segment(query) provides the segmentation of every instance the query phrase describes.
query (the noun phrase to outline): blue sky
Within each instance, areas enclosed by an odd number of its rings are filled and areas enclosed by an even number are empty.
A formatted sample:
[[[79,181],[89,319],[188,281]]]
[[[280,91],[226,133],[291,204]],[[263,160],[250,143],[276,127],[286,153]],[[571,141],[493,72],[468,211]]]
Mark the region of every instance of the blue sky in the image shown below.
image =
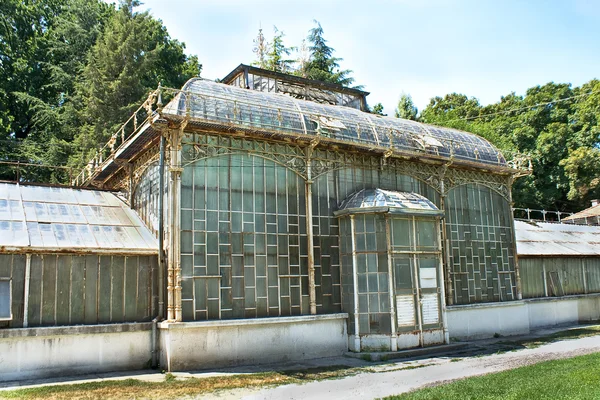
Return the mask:
[[[306,0],[302,1],[272,0],[146,0],[140,9],[147,9],[164,23],[173,38],[185,42],[189,53],[198,55],[204,66],[203,76],[207,78],[221,78],[240,63],[251,63],[254,59],[252,41],[261,25],[267,38],[271,39],[274,25],[284,32],[286,46],[299,45],[316,19],[321,22],[330,46],[336,50],[335,55],[344,59],[341,67],[353,70],[353,77],[370,92],[369,105],[382,102],[387,113],[392,113],[401,93],[409,93],[420,110],[425,107],[431,97],[457,92],[476,97],[484,104],[493,103],[512,91],[522,95],[528,87],[553,81],[579,85],[593,78],[600,78],[600,0],[458,0],[454,1],[434,0]]]

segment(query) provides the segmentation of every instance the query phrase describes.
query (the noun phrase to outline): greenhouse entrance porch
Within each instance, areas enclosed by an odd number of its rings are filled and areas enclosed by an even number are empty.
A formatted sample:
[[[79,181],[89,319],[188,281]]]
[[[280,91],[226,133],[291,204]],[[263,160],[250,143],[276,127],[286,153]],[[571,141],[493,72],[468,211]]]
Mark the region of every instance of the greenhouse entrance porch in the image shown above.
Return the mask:
[[[337,213],[340,223],[340,241],[342,261],[342,283],[343,307],[349,314],[348,327],[349,349],[356,352],[378,350],[387,351],[438,344],[447,343],[443,310],[444,303],[440,225],[443,214],[429,199],[415,193],[395,192],[378,189],[366,189],[358,192],[343,201]]]

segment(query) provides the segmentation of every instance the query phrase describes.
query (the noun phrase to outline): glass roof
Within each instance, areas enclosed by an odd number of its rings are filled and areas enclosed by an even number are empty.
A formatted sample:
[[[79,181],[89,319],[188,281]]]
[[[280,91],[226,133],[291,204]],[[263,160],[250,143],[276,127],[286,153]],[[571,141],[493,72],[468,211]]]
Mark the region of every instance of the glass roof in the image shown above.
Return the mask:
[[[416,214],[441,215],[444,214],[430,200],[419,194],[406,192],[391,191],[380,189],[363,189],[347,197],[340,205],[336,215],[371,212],[382,212]]]
[[[25,186],[14,183],[0,183],[0,245],[9,248],[33,248],[41,250],[68,251],[72,249],[82,251],[105,250],[117,250],[121,252],[156,252],[158,248],[157,241],[135,213],[112,193],[108,192],[57,187]]]
[[[316,136],[355,144],[385,151],[391,149],[396,153],[459,160],[488,165],[507,166],[504,156],[488,141],[471,133],[424,124],[413,121],[375,115],[351,108],[317,103],[293,98],[284,94],[255,91],[196,78],[189,81],[177,95],[163,110],[163,114],[185,116],[189,110],[190,123],[211,126],[226,126],[238,129],[268,133],[281,133]]]
[[[594,256],[600,255],[600,227],[594,226],[542,222],[537,222],[515,221],[515,231],[517,243],[517,253],[521,256]]]

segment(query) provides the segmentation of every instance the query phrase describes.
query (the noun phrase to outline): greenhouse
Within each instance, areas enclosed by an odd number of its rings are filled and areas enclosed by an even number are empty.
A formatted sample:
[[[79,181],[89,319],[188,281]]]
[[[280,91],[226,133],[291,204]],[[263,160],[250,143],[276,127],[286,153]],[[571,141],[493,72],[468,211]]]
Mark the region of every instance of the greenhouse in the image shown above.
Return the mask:
[[[568,254],[569,248],[592,248],[596,232],[575,232],[517,221],[513,217],[511,190],[514,179],[532,172],[526,157],[508,159],[488,141],[472,133],[367,113],[365,92],[241,65],[219,83],[198,78],[189,81],[180,89],[158,87],[71,183],[78,188],[5,185],[0,203],[1,258],[0,301],[11,295],[12,313],[6,327],[88,324],[77,328],[76,344],[66,345],[64,331],[43,331],[58,342],[39,342],[40,332],[5,332],[9,341],[24,334],[32,347],[61,342],[73,355],[82,340],[98,353],[80,363],[100,369],[140,368],[146,361],[170,371],[294,360],[372,351],[388,351],[447,344],[452,340],[528,333],[536,327],[600,318],[597,265],[592,254]],[[545,248],[565,252],[558,255],[528,252]],[[49,362],[44,351],[38,352],[41,366]],[[542,244],[553,236],[561,245]],[[573,235],[579,235],[579,244],[568,244]]]
[[[0,183],[0,294],[0,324],[11,328],[150,321],[156,315],[157,299],[155,280],[158,246],[156,239],[132,210],[113,193],[93,190]]]
[[[447,328],[444,324],[444,306],[512,301],[521,298],[510,198],[512,179],[527,172],[510,162],[488,141],[470,133],[362,112],[362,106],[334,101],[336,88],[295,77],[285,81],[292,85],[304,84],[303,95],[291,93],[282,83],[286,75],[240,66],[225,79],[226,84],[193,78],[180,90],[160,88],[147,100],[148,120],[126,138],[117,133],[111,145],[98,154],[77,182],[121,191],[156,235],[164,234],[160,251],[164,258],[168,321],[203,321],[349,313],[348,330],[358,338],[356,352],[375,343],[392,349],[447,342]],[[384,230],[369,237],[369,244],[360,255],[347,244],[374,226]],[[349,94],[345,88],[337,88],[340,96]],[[317,95],[326,89],[334,97]],[[367,275],[352,275],[353,267]],[[357,99],[367,93],[356,91]],[[368,206],[370,196],[378,199]]]

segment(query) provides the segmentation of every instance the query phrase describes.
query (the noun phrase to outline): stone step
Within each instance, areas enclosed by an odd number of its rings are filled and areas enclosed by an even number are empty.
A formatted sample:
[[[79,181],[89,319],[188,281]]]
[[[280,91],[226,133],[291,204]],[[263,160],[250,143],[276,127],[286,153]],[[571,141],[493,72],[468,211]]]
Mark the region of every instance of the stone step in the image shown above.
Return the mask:
[[[454,352],[467,347],[469,343],[464,342],[460,343],[455,343],[440,345],[407,349],[400,350],[395,352],[363,352],[359,353],[351,352],[347,352],[346,356],[365,360],[366,359],[370,359],[370,361],[384,361],[393,359],[414,358],[420,358],[424,356],[431,356]]]

